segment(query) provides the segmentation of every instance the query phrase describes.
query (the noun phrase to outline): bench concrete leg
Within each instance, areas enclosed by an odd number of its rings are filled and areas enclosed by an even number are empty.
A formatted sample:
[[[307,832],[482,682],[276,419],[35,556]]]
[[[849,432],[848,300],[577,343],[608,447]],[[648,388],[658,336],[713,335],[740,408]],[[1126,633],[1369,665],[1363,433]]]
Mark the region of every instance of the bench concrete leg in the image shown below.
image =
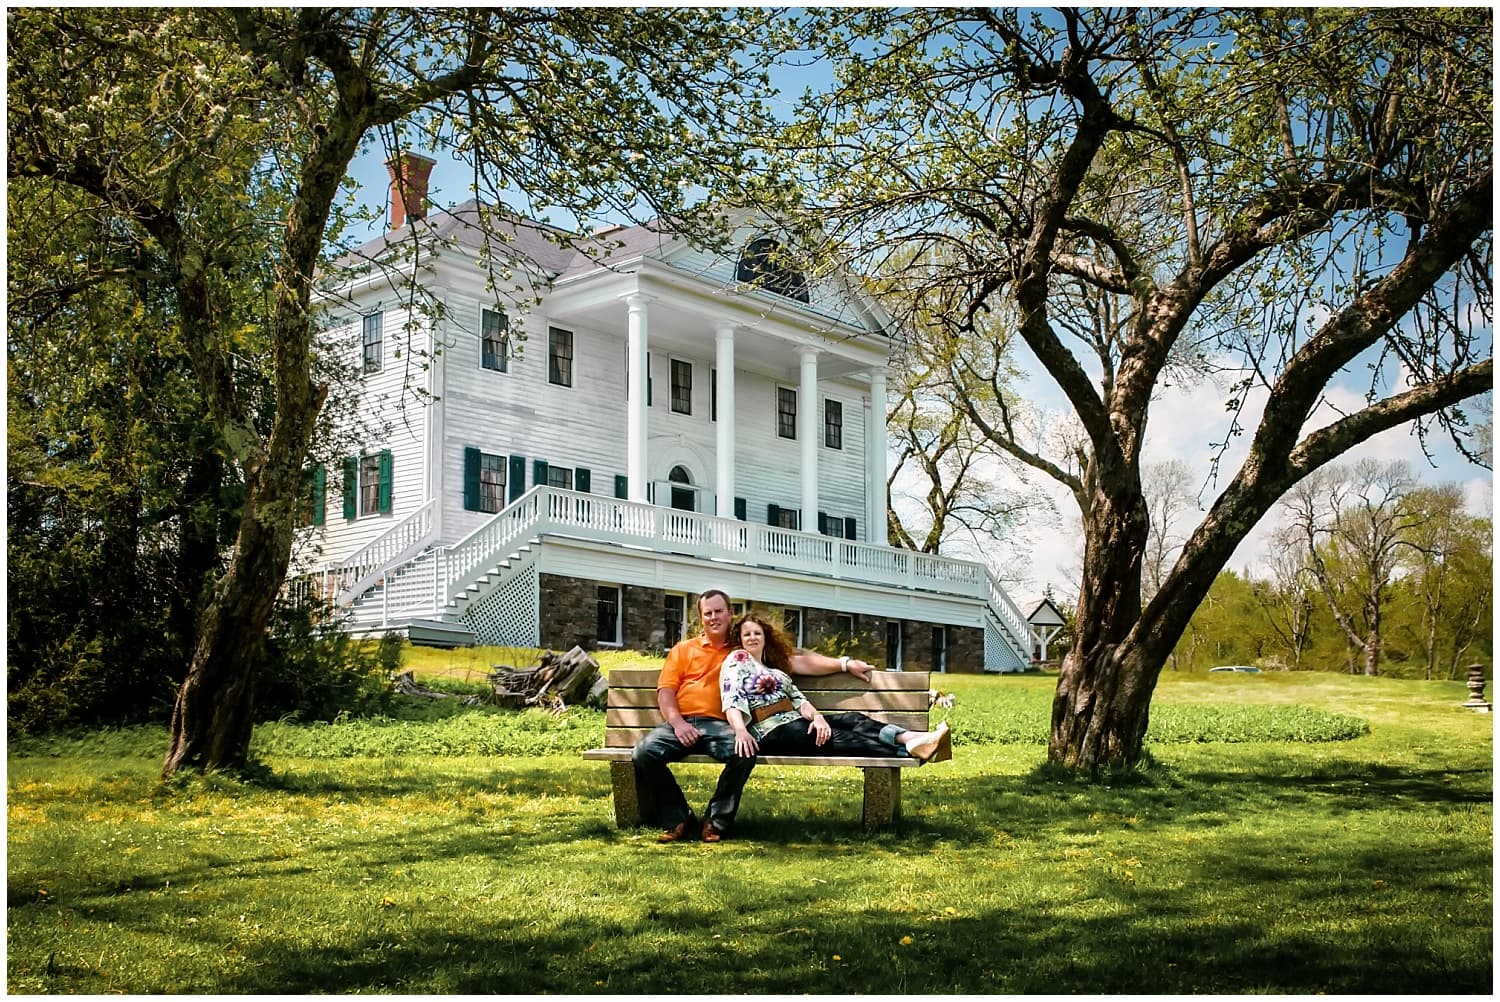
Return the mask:
[[[863,824],[866,829],[878,829],[889,825],[901,817],[900,795],[901,791],[901,768],[863,767],[865,778],[863,808]]]
[[[630,761],[612,761],[610,765],[616,821],[619,828],[637,827],[644,822],[636,782],[634,763]]]

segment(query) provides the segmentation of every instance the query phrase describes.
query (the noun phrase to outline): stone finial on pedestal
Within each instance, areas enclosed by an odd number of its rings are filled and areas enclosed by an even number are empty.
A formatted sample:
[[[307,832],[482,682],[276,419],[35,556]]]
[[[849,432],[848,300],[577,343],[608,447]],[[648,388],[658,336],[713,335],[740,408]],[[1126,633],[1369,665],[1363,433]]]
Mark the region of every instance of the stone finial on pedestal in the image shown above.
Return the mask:
[[[1485,713],[1490,712],[1490,705],[1484,698],[1485,675],[1482,665],[1475,664],[1470,666],[1466,683],[1470,693],[1469,699],[1463,704],[1466,708]]]

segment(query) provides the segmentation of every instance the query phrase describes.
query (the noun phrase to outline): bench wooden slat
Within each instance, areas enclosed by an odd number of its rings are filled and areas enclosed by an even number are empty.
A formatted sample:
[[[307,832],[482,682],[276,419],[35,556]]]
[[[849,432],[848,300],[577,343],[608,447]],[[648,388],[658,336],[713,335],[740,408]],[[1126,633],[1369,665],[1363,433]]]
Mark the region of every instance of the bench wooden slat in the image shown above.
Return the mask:
[[[622,729],[631,733],[625,737],[633,743],[663,721],[659,711],[654,708],[610,708],[606,714],[607,736],[611,730]],[[877,712],[866,712],[867,716],[885,723],[894,724],[909,730],[926,730],[929,717],[927,713]]]
[[[924,690],[881,692],[855,692],[824,690],[803,693],[815,707],[826,712],[856,711],[869,712],[884,711],[927,712],[929,705],[928,691]],[[657,689],[633,689],[618,691],[610,689],[607,706],[612,709],[654,709],[657,705]]]
[[[757,756],[757,765],[848,767],[887,768],[910,768],[922,765],[920,761],[908,758],[839,756],[834,757],[780,755]],[[585,751],[582,756],[587,760],[621,762],[631,761],[631,748],[607,748]],[[708,755],[690,755],[680,761],[690,764],[723,765]]]
[[[929,686],[929,672],[898,672],[877,670],[871,672],[869,682],[862,681],[847,673],[836,673],[819,676],[792,675],[793,680],[803,692],[822,689],[842,689],[852,691],[927,690]],[[661,669],[649,668],[614,668],[609,672],[608,681],[610,689],[654,688]]]

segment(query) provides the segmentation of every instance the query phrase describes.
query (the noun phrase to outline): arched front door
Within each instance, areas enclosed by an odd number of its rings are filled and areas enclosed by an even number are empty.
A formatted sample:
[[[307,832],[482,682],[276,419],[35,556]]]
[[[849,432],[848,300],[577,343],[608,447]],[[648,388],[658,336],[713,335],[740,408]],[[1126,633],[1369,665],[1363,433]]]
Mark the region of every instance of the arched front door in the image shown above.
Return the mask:
[[[676,484],[691,485],[691,475],[685,467],[679,465],[673,467],[668,475],[668,480],[672,483],[670,504],[672,508],[679,510],[696,511],[696,492],[689,487],[680,487]]]

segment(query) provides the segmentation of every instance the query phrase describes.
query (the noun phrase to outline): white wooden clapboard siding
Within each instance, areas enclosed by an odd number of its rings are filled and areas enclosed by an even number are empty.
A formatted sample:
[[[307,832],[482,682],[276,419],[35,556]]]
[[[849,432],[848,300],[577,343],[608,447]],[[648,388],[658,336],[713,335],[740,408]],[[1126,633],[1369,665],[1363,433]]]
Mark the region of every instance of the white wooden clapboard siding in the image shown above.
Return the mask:
[[[416,511],[426,502],[426,452],[430,409],[420,396],[406,391],[408,385],[427,388],[426,365],[431,356],[431,337],[427,322],[421,317],[408,329],[409,311],[391,296],[384,300],[370,299],[346,308],[345,322],[331,330],[323,343],[355,369],[363,425],[369,429],[369,439],[345,450],[325,467],[325,522],[322,534],[323,559],[337,560],[358,550]],[[388,449],[392,458],[391,511],[344,519],[343,462],[345,456],[372,455]],[[363,316],[378,311],[382,317],[382,365],[378,372],[362,373]]]

